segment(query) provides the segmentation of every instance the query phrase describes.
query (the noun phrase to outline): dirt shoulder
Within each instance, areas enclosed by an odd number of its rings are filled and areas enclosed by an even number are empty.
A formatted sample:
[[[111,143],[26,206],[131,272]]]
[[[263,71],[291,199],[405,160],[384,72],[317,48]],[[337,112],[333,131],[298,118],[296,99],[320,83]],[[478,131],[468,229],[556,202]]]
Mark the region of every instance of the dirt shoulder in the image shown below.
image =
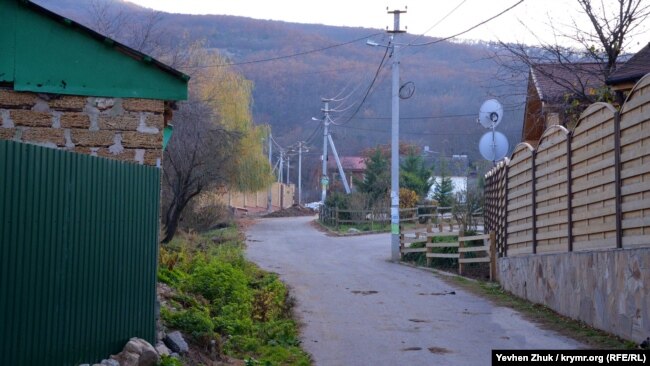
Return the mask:
[[[554,331],[560,334],[574,339],[595,349],[636,349],[636,344],[590,326],[584,323],[564,316],[543,305],[533,303],[518,297],[502,289],[498,283],[469,279],[455,275],[439,274],[434,271],[434,275],[451,285],[459,287],[469,292],[487,299],[496,305],[510,308],[519,312],[522,316],[546,329]]]

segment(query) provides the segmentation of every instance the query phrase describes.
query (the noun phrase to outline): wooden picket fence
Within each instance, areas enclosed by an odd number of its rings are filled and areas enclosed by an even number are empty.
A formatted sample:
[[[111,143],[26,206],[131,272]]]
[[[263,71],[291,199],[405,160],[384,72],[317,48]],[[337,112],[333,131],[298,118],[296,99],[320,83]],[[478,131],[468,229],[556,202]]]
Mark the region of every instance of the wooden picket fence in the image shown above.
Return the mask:
[[[458,263],[458,274],[463,275],[466,264],[475,263],[489,263],[489,270],[490,280],[496,280],[496,233],[492,231],[486,234],[469,236],[462,236],[465,231],[462,226],[449,225],[449,231],[444,231],[445,227],[441,223],[437,225],[432,224],[409,231],[402,231],[400,235],[400,252],[402,256],[409,253],[424,253],[426,258],[427,266],[430,266],[433,258],[457,259]],[[440,237],[458,237],[457,241],[449,242],[435,242],[434,238]],[[454,253],[437,253],[433,252],[433,248],[452,248],[457,251]],[[467,243],[479,240],[483,241],[483,246],[468,246]],[[483,253],[482,256],[467,258],[466,253]],[[424,247],[412,247],[414,243],[424,244]]]

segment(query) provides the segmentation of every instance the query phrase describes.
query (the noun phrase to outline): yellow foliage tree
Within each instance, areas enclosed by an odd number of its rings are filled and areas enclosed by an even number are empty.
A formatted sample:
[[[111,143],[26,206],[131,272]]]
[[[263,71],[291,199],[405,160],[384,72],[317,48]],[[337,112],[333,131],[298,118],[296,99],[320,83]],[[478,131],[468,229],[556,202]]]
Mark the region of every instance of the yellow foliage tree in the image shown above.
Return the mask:
[[[235,167],[230,175],[229,186],[234,189],[244,192],[254,192],[265,188],[273,182],[273,177],[271,167],[263,153],[262,140],[267,134],[266,126],[254,125],[251,108],[252,96],[252,82],[229,67],[216,67],[201,68],[193,78],[199,95],[212,110],[217,118],[217,123],[229,131],[238,134],[238,143],[232,147],[231,156]],[[221,65],[226,64],[227,60],[218,54],[199,50],[200,56],[200,65]]]

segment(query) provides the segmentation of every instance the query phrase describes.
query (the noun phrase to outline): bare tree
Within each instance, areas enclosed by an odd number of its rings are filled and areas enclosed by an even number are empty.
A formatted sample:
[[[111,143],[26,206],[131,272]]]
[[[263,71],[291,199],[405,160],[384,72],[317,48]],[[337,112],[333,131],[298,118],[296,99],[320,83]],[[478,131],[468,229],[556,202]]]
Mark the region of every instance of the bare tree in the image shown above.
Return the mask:
[[[190,101],[179,104],[178,109],[174,114],[174,134],[165,154],[163,170],[164,184],[163,221],[165,228],[163,242],[168,242],[173,238],[183,211],[194,197],[207,189],[226,186],[233,169],[232,148],[238,142],[239,133],[228,131],[219,124],[214,123],[216,118],[210,107],[195,97],[191,97]]]
[[[101,0],[91,0],[87,8],[89,19],[89,26],[98,32],[122,43],[136,50],[157,58],[174,53],[179,48],[164,41],[169,38],[165,32],[163,25],[164,16],[161,12],[149,9],[145,10],[129,10],[125,4],[113,1]]]
[[[592,86],[597,85],[604,86],[607,78],[615,70],[620,57],[630,38],[650,15],[650,4],[643,0],[616,0],[617,7],[607,8],[604,1],[576,0],[585,16],[590,20],[591,29],[580,27],[575,19],[569,27],[561,30],[551,23],[549,27],[557,40],[580,45],[580,47],[572,47],[563,45],[558,42],[554,43],[543,42],[538,36],[539,45],[531,46],[519,43],[515,44],[500,42],[493,57],[500,67],[497,78],[509,87],[516,87],[515,96],[525,95],[525,81],[531,68],[541,64],[554,64],[555,68],[535,68],[536,72],[566,91],[568,97],[566,101],[567,106],[584,105],[598,101],[611,99],[611,95],[606,88],[598,89]]]
[[[634,35],[638,28],[650,14],[650,4],[644,0],[617,0],[617,10],[608,13],[602,1],[600,7],[594,7],[591,0],[577,0],[584,12],[588,16],[593,28],[593,32],[582,31],[574,22],[574,40],[579,42],[593,59],[607,66],[602,69],[606,79],[616,68],[618,59],[626,44],[629,37]]]

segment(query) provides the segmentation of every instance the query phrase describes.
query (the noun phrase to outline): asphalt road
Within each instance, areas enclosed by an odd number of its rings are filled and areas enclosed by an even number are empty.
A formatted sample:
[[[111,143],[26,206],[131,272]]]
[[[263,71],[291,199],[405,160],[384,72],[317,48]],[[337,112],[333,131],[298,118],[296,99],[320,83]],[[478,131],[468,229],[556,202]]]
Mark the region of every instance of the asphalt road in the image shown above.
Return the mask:
[[[293,296],[297,299],[296,312],[302,324],[303,348],[310,353],[317,366],[355,365],[490,365],[492,349],[569,349],[586,347],[575,341],[538,327],[510,309],[496,306],[481,298],[452,287],[428,272],[388,262],[390,255],[389,234],[347,237],[330,237],[312,227],[310,223],[314,218],[301,217],[297,218],[260,219],[248,231],[248,258],[267,270],[278,273],[291,288]]]

